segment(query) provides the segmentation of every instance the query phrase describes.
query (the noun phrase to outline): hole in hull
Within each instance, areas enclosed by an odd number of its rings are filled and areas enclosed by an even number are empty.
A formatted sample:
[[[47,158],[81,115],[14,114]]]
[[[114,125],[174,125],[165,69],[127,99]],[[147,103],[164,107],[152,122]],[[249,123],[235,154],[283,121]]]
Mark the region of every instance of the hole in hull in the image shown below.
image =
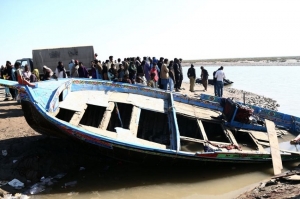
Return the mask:
[[[143,139],[154,142],[166,145],[170,145],[170,138],[169,129],[168,118],[167,114],[150,111],[142,109],[141,110],[141,111],[138,130],[137,137]]]
[[[182,136],[194,138],[199,139],[203,139],[203,137],[201,133],[200,132],[200,128],[199,126],[196,118],[187,117],[182,115],[177,114],[176,116],[180,134]]]
[[[181,142],[181,151],[192,152],[204,152],[204,145],[201,143],[194,142],[183,140],[179,141]]]
[[[249,134],[248,132],[238,131],[235,134],[235,138],[239,145],[240,146],[242,147],[242,150],[256,150],[257,148],[257,147],[253,140]]]
[[[221,125],[221,124],[214,123],[210,122],[202,121],[202,123],[204,127],[204,129],[208,138],[208,140],[213,141],[221,142],[230,143],[230,142],[226,136],[224,131]]]
[[[73,116],[75,112],[75,111],[67,109],[60,108],[59,111],[60,112],[56,115],[56,119],[57,118],[64,121],[69,122]]]
[[[132,104],[119,103],[115,103],[115,106],[110,119],[107,129],[109,131],[114,131],[115,133],[115,127],[121,127],[125,129],[129,129],[129,126],[132,112],[133,106]],[[119,111],[119,115],[118,113]],[[120,119],[119,117],[120,115]],[[121,122],[120,120],[121,118]]]
[[[80,124],[88,126],[90,126],[98,128],[103,117],[103,115],[106,109],[106,107],[97,106],[93,105],[88,105],[82,118],[80,121]]]

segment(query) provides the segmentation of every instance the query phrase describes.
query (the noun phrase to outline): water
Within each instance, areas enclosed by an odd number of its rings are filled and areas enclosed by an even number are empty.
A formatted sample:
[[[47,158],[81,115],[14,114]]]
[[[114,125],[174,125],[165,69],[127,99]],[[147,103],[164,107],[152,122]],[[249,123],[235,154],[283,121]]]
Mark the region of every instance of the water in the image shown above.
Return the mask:
[[[266,97],[269,97],[277,101],[280,106],[278,110],[281,112],[300,117],[300,108],[299,104],[300,96],[299,85],[298,80],[299,82],[300,66],[224,66],[224,71],[227,79],[229,79],[234,82],[231,87],[251,92],[262,95]],[[217,70],[221,66],[205,66],[205,68],[209,73],[209,78],[212,79],[213,71]],[[189,81],[186,75],[187,71],[189,67],[183,67],[184,81]],[[200,66],[195,66],[197,78],[198,76],[199,78],[201,73]]]

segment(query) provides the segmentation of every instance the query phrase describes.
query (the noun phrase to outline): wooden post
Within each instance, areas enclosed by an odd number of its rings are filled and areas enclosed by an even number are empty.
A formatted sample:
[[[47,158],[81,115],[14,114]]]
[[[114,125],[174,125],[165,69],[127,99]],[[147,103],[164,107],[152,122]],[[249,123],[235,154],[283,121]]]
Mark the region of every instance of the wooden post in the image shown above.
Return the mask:
[[[78,112],[75,112],[70,121],[69,122],[71,125],[78,126],[84,114],[87,107],[87,104],[84,105],[82,110]]]
[[[108,126],[109,122],[111,118],[112,111],[114,110],[115,104],[113,102],[109,102],[105,112],[104,112],[102,120],[100,123],[101,124],[97,127],[103,130],[106,130]]]
[[[245,106],[245,92],[243,92],[243,102]]]
[[[138,125],[139,125],[138,123],[140,115],[141,109],[139,107],[133,106],[133,107],[130,123],[129,128],[132,133],[135,137],[137,137],[138,129]]]
[[[274,175],[276,175],[280,174],[282,169],[283,169],[282,163],[279,146],[278,142],[277,135],[274,122],[273,122],[269,120],[265,120],[267,130],[269,138],[270,148],[271,155],[272,157],[272,161],[273,165]]]

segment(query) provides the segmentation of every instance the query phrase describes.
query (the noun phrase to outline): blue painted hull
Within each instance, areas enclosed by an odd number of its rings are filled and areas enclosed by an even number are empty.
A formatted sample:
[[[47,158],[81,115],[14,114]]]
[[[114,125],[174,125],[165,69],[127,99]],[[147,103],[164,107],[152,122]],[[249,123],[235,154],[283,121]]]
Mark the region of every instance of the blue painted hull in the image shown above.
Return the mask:
[[[166,163],[171,164],[195,162],[200,163],[214,162],[215,163],[219,162],[250,163],[258,163],[271,162],[271,154],[250,153],[248,154],[236,152],[224,152],[192,153],[180,151],[180,135],[176,119],[176,112],[173,102],[179,102],[220,111],[223,109],[220,103],[221,99],[210,96],[202,96],[202,99],[192,99],[182,95],[174,95],[168,92],[142,87],[119,83],[115,83],[104,81],[98,81],[78,79],[64,79],[57,81],[41,82],[37,88],[32,88],[20,85],[14,82],[0,80],[0,84],[19,89],[22,100],[22,108],[26,119],[28,123],[33,129],[42,134],[59,137],[69,138],[91,144],[97,147],[105,155],[115,158],[142,163]],[[123,142],[107,137],[76,127],[49,114],[49,112],[56,112],[59,108],[59,101],[64,99],[70,92],[82,91],[85,90],[96,90],[113,91],[138,94],[158,98],[163,98],[169,101],[170,106],[168,113],[170,128],[170,148],[163,149]],[[293,116],[283,115],[277,112],[271,114],[270,110],[261,110],[260,107],[259,113],[266,118],[271,120],[278,124],[287,128],[296,134],[300,132],[299,127],[299,118]],[[226,124],[233,127],[249,129],[255,129],[255,126],[242,124],[232,121]],[[300,159],[300,156],[296,154],[286,154],[282,155],[282,160],[295,160]],[[280,120],[278,115],[281,115]]]

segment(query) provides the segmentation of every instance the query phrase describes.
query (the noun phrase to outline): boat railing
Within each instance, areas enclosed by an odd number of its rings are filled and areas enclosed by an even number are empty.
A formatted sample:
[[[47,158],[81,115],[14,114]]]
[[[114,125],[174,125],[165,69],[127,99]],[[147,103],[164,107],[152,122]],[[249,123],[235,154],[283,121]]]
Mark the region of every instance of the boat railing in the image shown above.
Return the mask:
[[[209,101],[215,103],[216,103],[224,107],[222,111],[225,118],[227,122],[226,124],[229,126],[248,129],[265,131],[266,133],[266,129],[265,125],[262,125],[250,124],[236,121],[236,116],[238,109],[238,105],[244,105],[243,103],[239,102],[233,102],[232,100],[204,94],[201,94],[200,99],[205,101]],[[288,129],[292,132],[296,133],[300,133],[300,118],[272,110],[253,105],[246,104],[249,108],[253,109],[253,115],[260,119],[261,120],[267,119],[274,122],[276,126]]]
[[[176,112],[173,98],[173,94],[171,93],[170,92],[169,105],[169,109],[168,113],[169,117],[168,116],[169,122],[169,126],[171,134],[170,138],[171,142],[170,148],[177,151],[177,153],[180,149],[180,136],[179,129],[176,116]]]

